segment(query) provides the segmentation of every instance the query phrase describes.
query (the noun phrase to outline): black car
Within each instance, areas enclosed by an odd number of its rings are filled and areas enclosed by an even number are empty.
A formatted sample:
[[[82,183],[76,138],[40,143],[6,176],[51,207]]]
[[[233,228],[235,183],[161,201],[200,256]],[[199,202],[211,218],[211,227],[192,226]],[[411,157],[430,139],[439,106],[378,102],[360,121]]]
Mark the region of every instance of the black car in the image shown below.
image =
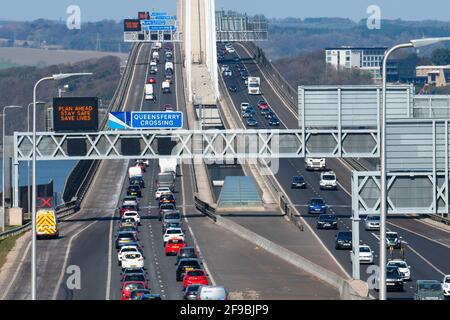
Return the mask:
[[[147,274],[147,272],[142,268],[125,268],[121,273],[120,275],[123,277],[127,275],[134,274],[142,274],[144,276],[148,275]]]
[[[317,220],[317,229],[337,229],[338,227],[337,222],[337,218],[335,215],[329,214],[320,214]]]
[[[160,208],[162,204],[169,203],[176,203],[176,200],[173,194],[164,194],[160,196],[159,201],[159,206]]]
[[[127,195],[135,196],[140,197],[142,197],[142,193],[141,188],[139,185],[135,184],[136,185],[130,185],[127,190]]]
[[[144,177],[133,177],[129,180],[129,184],[132,185],[139,185],[141,189],[142,188],[145,188],[145,182],[143,178]]]
[[[162,300],[161,296],[157,294],[142,294],[144,295],[140,296],[138,300]]]
[[[276,117],[275,113],[271,110],[268,112],[266,112],[263,114],[265,118],[266,119],[270,120],[272,117]]]
[[[389,291],[403,291],[404,289],[404,281],[398,267],[394,266],[387,266],[386,271],[386,289]]]
[[[269,119],[268,125],[269,124],[271,126],[279,126],[280,124],[280,123],[279,119],[273,116]]]
[[[338,249],[344,249],[351,250],[352,248],[352,232],[348,231],[340,231],[335,237],[335,248]]]
[[[184,300],[196,300],[200,287],[202,286],[198,284],[191,284],[193,285],[188,285],[185,290],[183,297]]]
[[[180,249],[177,255],[177,260],[175,264],[176,265],[178,264],[181,259],[190,258],[197,258],[197,255],[194,247],[185,247]]]
[[[291,188],[305,188],[306,186],[306,182],[303,176],[294,176],[292,179]]]
[[[192,270],[197,270],[202,269],[201,264],[201,263],[198,259],[194,258],[182,258],[184,259],[180,259],[177,265],[176,274],[176,281],[182,281],[187,271]]]
[[[237,86],[232,85],[232,86],[229,87],[229,91],[233,93],[236,93],[238,90]]]

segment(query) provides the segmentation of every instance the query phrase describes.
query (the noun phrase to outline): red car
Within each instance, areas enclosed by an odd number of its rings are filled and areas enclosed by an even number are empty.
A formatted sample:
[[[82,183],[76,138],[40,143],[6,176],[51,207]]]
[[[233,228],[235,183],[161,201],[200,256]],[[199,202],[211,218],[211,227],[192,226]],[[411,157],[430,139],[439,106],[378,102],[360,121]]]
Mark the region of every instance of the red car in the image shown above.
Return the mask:
[[[156,83],[156,79],[154,77],[150,77],[150,79],[149,77],[147,83],[150,84],[155,84]]]
[[[123,205],[119,210],[120,216],[122,219],[123,214],[128,211],[138,211],[138,208],[136,206],[132,205]]]
[[[268,106],[267,102],[262,102],[264,101],[258,103],[258,105],[260,110],[264,110],[269,108],[269,104]]]
[[[189,270],[191,271],[187,271],[183,281],[183,285],[184,289],[188,286],[192,284],[209,285],[209,282],[206,274],[204,270]]]
[[[122,289],[122,300],[131,300],[131,292],[135,290],[148,289],[148,286],[146,282],[138,281],[131,281],[129,282],[123,282]]]
[[[165,249],[166,256],[173,255],[177,255],[180,250],[181,249],[185,247],[186,245],[184,241],[180,239],[170,239],[167,243]]]

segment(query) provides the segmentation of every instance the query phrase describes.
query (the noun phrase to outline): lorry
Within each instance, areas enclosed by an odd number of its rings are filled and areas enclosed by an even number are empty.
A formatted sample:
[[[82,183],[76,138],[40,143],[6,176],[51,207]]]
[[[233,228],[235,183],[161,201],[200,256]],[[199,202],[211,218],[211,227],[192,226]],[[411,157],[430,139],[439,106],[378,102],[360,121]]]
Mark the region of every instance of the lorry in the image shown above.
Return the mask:
[[[134,167],[130,167],[128,171],[128,175],[129,179],[136,177],[142,177],[143,175],[143,171],[141,167],[139,166],[132,166]]]
[[[159,159],[159,163],[160,173],[165,173],[170,172],[174,174],[175,177],[176,175],[178,162],[176,158],[169,158],[167,159]]]
[[[170,82],[166,80],[162,82],[162,88],[163,94],[170,93],[171,93]]]
[[[36,236],[38,239],[47,238],[59,238],[59,233],[56,214],[54,210],[45,209],[37,210],[36,217]]]
[[[171,190],[172,194],[175,190],[175,180],[174,173],[172,172],[161,172],[163,173],[159,173],[157,179],[157,188],[166,187],[167,187]]]
[[[146,84],[145,87],[145,100],[149,100],[155,102],[156,102],[156,97],[154,93],[154,91],[153,84]]]
[[[248,94],[251,95],[259,95],[261,94],[260,87],[260,78],[258,77],[248,77],[247,81],[248,89]]]

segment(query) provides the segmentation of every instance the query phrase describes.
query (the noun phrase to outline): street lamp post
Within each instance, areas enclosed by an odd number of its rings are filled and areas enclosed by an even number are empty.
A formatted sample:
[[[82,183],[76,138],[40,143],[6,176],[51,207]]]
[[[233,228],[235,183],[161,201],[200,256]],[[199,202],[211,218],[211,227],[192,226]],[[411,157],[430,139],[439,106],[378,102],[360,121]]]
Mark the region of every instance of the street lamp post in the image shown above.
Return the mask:
[[[428,38],[411,40],[409,43],[400,44],[393,47],[386,53],[383,62],[383,85],[382,108],[380,114],[380,135],[381,139],[380,143],[381,147],[380,154],[380,170],[381,175],[380,184],[380,201],[380,253],[379,260],[380,266],[379,279],[379,300],[386,300],[386,229],[387,209],[386,160],[386,108],[387,100],[387,62],[390,55],[396,50],[404,48],[418,48],[446,41],[450,41],[450,37],[443,37],[441,38]]]
[[[37,88],[42,82],[52,80],[60,80],[76,76],[85,76],[92,75],[92,73],[69,73],[67,74],[57,74],[49,77],[45,77],[36,82],[33,91],[33,124],[32,147],[32,213],[32,244],[31,279],[31,296],[32,300],[36,300],[36,200],[37,196],[36,175],[36,105],[37,103],[36,98],[36,94]]]
[[[8,109],[19,108],[23,108],[20,106],[6,106],[4,107],[3,108],[2,114],[3,126],[3,132],[2,153],[2,204],[3,208],[2,217],[2,232],[6,231],[5,230],[5,211],[6,207],[5,200],[5,132],[6,134],[5,126],[6,110]]]

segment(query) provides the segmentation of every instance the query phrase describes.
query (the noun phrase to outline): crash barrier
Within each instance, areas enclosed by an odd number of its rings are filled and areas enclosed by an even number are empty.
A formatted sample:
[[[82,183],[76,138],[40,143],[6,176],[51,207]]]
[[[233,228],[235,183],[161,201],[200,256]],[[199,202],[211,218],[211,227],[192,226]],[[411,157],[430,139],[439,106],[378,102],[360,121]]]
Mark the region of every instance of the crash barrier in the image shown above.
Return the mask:
[[[366,297],[361,297],[353,288],[350,284],[349,281],[336,274],[285,248],[253,232],[230,220],[216,215],[216,220],[217,225],[258,246],[264,249],[268,252],[289,263],[309,274],[323,281],[339,291],[341,299],[346,300],[362,300],[369,299]]]
[[[197,210],[198,210],[209,217],[215,222],[217,221],[216,209],[210,206],[208,203],[204,202],[197,197],[199,196],[194,196],[194,203]]]

